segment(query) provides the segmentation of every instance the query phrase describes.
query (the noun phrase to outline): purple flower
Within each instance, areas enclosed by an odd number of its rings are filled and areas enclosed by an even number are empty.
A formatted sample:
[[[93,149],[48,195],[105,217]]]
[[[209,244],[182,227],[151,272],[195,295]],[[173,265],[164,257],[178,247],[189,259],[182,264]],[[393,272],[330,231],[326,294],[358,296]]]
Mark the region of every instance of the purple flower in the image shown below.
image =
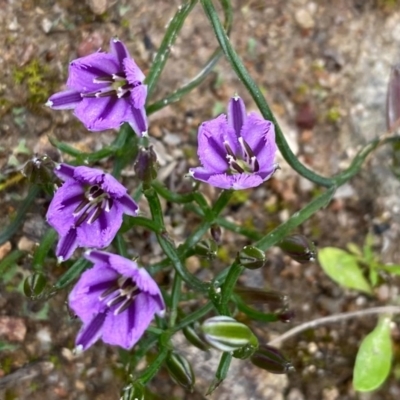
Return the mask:
[[[66,84],[68,90],[56,93],[50,97],[46,105],[56,110],[67,109],[75,109],[75,114],[89,130],[96,131],[117,128],[124,122],[128,122],[139,136],[147,134],[147,122],[145,110],[145,104],[147,93],[147,86],[143,85],[144,75],[129,54],[127,49],[123,43],[115,38],[110,41],[111,53],[99,52],[71,61],[69,68],[69,76]]]
[[[105,252],[93,250],[86,253],[85,257],[94,264],[93,268],[85,271],[69,295],[69,305],[78,317],[84,322],[76,340],[76,344],[79,349],[85,350],[93,344],[100,338],[106,343],[113,345],[118,345],[126,349],[132,348],[141,337],[151,322],[155,314],[162,315],[165,308],[163,298],[157,285],[145,269],[139,268],[136,263],[120,256]]]
[[[278,167],[274,162],[276,148],[274,127],[272,122],[265,120],[255,112],[247,114],[244,103],[240,97],[234,96],[228,104],[228,116],[223,114],[212,120],[201,123],[198,134],[198,155],[202,166],[190,169],[189,173],[193,178],[223,189],[244,189],[258,186],[271,177]]]
[[[129,195],[126,188],[119,183],[114,177],[100,170],[83,166],[75,167],[65,164],[59,164],[55,170],[55,174],[65,182],[56,192],[50,204],[47,214],[47,221],[58,233],[60,237],[56,251],[56,254],[60,261],[68,259],[77,247],[103,248],[109,245],[117,233],[122,223],[122,217],[124,213],[133,216],[137,215],[138,206]]]

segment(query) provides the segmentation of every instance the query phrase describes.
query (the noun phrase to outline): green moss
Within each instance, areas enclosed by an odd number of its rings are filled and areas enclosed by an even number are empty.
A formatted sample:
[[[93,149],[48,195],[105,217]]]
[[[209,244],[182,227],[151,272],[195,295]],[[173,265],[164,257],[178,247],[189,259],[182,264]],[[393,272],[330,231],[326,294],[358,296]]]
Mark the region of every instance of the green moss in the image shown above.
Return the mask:
[[[220,247],[217,254],[218,258],[224,263],[228,263],[230,262],[230,258],[228,250],[224,247]]]
[[[48,66],[41,63],[38,59],[34,59],[22,67],[17,67],[13,69],[12,74],[13,79],[16,85],[25,85],[27,89],[27,103],[31,106],[45,103],[52,92],[53,83],[51,79],[49,79],[50,72]]]
[[[339,109],[336,107],[331,107],[327,112],[326,116],[326,120],[331,123],[335,123],[339,122],[341,118],[341,114]]]
[[[250,191],[242,190],[237,190],[239,191],[234,191],[229,203],[232,205],[240,205],[245,203],[248,199],[250,195]]]

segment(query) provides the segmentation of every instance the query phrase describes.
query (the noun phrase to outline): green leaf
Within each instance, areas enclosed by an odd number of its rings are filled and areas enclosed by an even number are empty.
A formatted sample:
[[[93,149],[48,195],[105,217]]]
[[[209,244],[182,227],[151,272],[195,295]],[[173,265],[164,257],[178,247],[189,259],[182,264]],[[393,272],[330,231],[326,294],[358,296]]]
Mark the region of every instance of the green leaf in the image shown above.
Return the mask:
[[[378,268],[382,269],[387,272],[392,274],[399,275],[400,275],[400,265],[393,265],[395,264],[389,265],[384,265],[380,264],[379,263]]]
[[[354,369],[353,384],[355,390],[365,392],[374,390],[381,386],[388,376],[391,368],[392,348],[390,333],[390,318],[382,318],[375,329],[365,337],[360,347],[357,355]]]
[[[318,257],[321,266],[325,272],[332,280],[345,287],[365,292],[369,294],[372,293],[371,288],[364,276],[357,262],[357,258],[351,254],[343,250],[332,247],[327,247],[319,250]]]

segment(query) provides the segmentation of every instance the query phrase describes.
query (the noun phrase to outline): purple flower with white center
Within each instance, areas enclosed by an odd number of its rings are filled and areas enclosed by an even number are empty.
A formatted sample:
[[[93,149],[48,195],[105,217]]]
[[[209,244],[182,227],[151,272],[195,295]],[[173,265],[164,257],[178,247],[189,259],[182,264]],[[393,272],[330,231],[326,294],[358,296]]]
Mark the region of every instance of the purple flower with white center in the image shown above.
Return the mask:
[[[147,94],[147,86],[143,84],[145,76],[130,56],[126,47],[122,42],[115,38],[110,41],[110,53],[99,51],[93,54],[71,61],[69,68],[69,75],[66,85],[68,90],[56,93],[50,97],[46,105],[56,110],[69,109],[74,109],[77,117],[90,131],[100,131],[108,129],[119,128],[122,123],[127,122],[139,136],[147,135],[147,119],[145,109],[145,105]]]
[[[63,261],[69,258],[77,247],[103,248],[109,245],[116,235],[122,223],[123,214],[136,216],[138,212],[138,206],[129,195],[126,188],[110,175],[100,170],[83,166],[74,167],[66,164],[59,164],[54,172],[64,183],[56,192],[49,206],[47,214],[47,221],[58,233],[60,237],[56,250],[56,254],[59,260]]]
[[[271,177],[278,167],[274,162],[276,149],[274,125],[254,112],[247,114],[243,100],[235,95],[228,104],[228,116],[223,114],[214,119],[200,124],[198,135],[198,155],[202,166],[190,169],[189,173],[194,178],[219,188],[240,190],[258,186]]]
[[[136,263],[120,256],[105,252],[93,250],[85,253],[85,258],[94,263],[93,267],[82,274],[80,279],[72,290],[69,296],[69,306],[83,322],[83,326],[77,336],[76,345],[79,350],[85,350],[101,338],[105,343],[120,346],[126,349],[132,348],[142,336],[156,314],[163,316],[165,305],[159,287],[145,269],[138,267]]]

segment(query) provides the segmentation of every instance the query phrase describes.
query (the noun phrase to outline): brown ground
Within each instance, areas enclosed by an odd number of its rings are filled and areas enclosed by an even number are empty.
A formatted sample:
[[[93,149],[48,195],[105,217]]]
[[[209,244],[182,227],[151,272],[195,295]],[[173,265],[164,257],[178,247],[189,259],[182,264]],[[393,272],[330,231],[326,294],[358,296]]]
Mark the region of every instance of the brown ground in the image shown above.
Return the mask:
[[[385,131],[385,95],[390,66],[400,59],[400,8],[395,0],[281,1],[273,0],[235,2],[232,42],[275,111],[292,147],[304,162],[322,174],[331,175],[344,168],[360,145]],[[115,132],[88,133],[70,112],[54,112],[43,106],[49,95],[61,88],[66,79],[68,61],[101,48],[108,49],[109,38],[117,35],[126,43],[137,63],[146,71],[162,38],[165,27],[179,5],[179,1],[106,1],[0,0],[0,65],[3,77],[0,83],[0,186],[2,226],[6,226],[26,194],[27,186],[15,171],[35,152],[58,156],[48,143],[48,134],[84,150],[93,150],[113,141]],[[71,351],[79,323],[71,319],[65,306],[66,292],[60,293],[48,303],[28,301],[22,293],[21,282],[30,272],[32,250],[46,228],[44,217],[49,199],[41,196],[32,208],[22,229],[0,248],[0,259],[13,250],[24,250],[27,254],[0,277],[0,343],[15,346],[0,353],[0,399],[119,399],[122,373],[117,351],[100,343],[77,358]],[[300,335],[284,344],[283,349],[297,369],[289,378],[267,374],[242,361],[234,363],[227,382],[213,394],[212,399],[395,399],[399,398],[399,330],[393,330],[396,354],[391,377],[380,390],[370,396],[355,394],[350,383],[358,343],[374,325],[375,317],[328,326]],[[361,245],[367,232],[373,232],[377,251],[384,261],[400,264],[398,245],[400,222],[399,183],[390,172],[390,151],[386,148],[373,155],[360,174],[341,190],[328,208],[319,212],[299,229],[320,245],[343,247],[350,241]],[[290,324],[255,325],[256,333],[265,340],[302,322],[322,316],[374,306],[398,303],[398,281],[390,279],[383,283],[373,298],[351,291],[344,291],[328,279],[317,264],[301,266],[274,250],[270,254],[270,265],[262,272],[247,273],[241,281],[249,285],[261,285],[283,291],[289,295],[297,318]],[[229,97],[238,91],[251,109],[255,106],[225,60],[221,61],[209,78],[183,100],[154,114],[150,121],[150,129],[162,166],[160,177],[173,188],[179,186],[188,167],[196,165],[195,147],[197,126],[202,121],[222,111]],[[282,170],[268,184],[247,193],[225,214],[264,233],[305,205],[318,188],[300,178],[281,161]],[[215,48],[216,42],[201,7],[197,6],[188,19],[171,53],[170,59],[151,102],[161,98],[195,75]],[[195,395],[187,395],[170,381],[165,371],[161,371],[151,388],[158,396],[167,399],[201,399],[215,369],[216,357],[204,360],[177,335],[176,348],[193,358],[198,377]],[[174,206],[166,217],[172,236],[179,242],[199,220]],[[145,264],[159,258],[160,252],[151,236],[136,232],[132,251]],[[227,256],[233,256],[238,246],[247,242],[227,232],[223,238]],[[54,281],[65,270],[50,260],[44,268],[49,281]],[[133,188],[136,184],[130,165],[124,173],[126,184]],[[204,186],[206,195],[215,199],[216,192]],[[223,256],[213,267],[219,268],[227,262]],[[111,165],[110,160],[101,164],[105,169]],[[147,209],[144,202],[140,207],[145,214]]]

